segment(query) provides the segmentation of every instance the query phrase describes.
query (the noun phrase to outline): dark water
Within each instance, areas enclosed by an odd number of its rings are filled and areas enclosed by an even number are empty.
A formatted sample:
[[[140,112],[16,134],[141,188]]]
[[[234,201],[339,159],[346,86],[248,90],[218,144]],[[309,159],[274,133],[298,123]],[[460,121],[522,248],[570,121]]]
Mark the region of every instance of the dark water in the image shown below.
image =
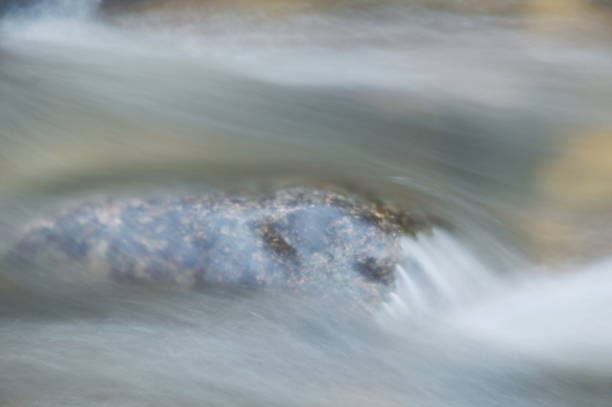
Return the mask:
[[[0,406],[328,405],[383,406],[609,406],[612,398],[609,239],[612,80],[609,20],[607,5],[577,1],[415,1],[379,3],[197,2],[112,2],[58,1],[0,3],[0,243],[5,249],[23,224],[67,203],[110,194],[180,193],[210,188],[255,189],[265,186],[337,184],[416,212],[436,216],[452,227],[402,241],[404,260],[420,269],[419,276],[397,269],[398,289],[390,302],[370,315],[307,297],[297,298],[276,292],[226,289],[212,292],[174,292],[66,280],[46,265],[16,278],[5,269],[0,280]]]

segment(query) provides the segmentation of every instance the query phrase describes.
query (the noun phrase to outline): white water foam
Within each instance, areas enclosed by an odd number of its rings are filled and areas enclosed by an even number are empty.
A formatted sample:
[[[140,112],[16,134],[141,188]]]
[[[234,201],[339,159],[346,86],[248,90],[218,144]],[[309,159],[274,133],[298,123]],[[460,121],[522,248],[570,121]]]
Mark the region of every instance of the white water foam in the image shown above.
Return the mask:
[[[612,257],[588,266],[576,266],[569,270],[550,270],[547,274],[542,270],[539,278],[526,281],[516,290],[510,290],[477,306],[449,321],[450,325],[456,327],[458,334],[465,335],[506,350],[552,364],[574,369],[587,370],[593,373],[609,375],[612,370],[612,321],[610,317],[612,306]]]
[[[500,285],[500,281],[492,270],[479,260],[473,252],[449,232],[435,227],[431,232],[421,233],[414,238],[404,237],[401,242],[402,254],[403,259],[396,269],[397,288],[391,297],[391,301],[385,305],[385,316],[393,320],[404,319],[417,320],[436,311],[460,308],[468,305],[492,292]]]

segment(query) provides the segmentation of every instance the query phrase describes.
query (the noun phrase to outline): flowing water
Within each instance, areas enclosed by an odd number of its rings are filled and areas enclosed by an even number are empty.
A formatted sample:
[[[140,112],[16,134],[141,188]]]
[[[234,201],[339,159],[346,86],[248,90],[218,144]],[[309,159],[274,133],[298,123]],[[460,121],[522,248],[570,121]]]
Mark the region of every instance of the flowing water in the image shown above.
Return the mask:
[[[611,209],[612,99],[612,11],[604,1],[559,0],[331,2],[271,1],[147,1],[51,0],[0,2],[0,249],[6,249],[23,224],[61,205],[94,196],[159,191],[170,194],[209,188],[245,189],[269,185],[339,185],[443,221],[432,232],[402,239],[402,262],[396,269],[397,287],[390,301],[370,314],[276,292],[224,289],[217,292],[169,292],[108,284],[70,284],[49,267],[19,279],[5,269],[0,276],[0,406],[338,406],[610,406],[612,402],[612,272],[609,229]]]

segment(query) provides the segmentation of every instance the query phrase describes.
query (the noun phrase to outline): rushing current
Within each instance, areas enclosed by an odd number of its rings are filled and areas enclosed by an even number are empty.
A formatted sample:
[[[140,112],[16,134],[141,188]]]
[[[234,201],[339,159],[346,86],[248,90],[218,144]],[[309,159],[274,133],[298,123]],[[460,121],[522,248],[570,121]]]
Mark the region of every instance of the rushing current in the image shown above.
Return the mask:
[[[431,229],[402,237],[393,293],[381,306],[367,311],[339,306],[332,301],[280,291],[227,287],[210,290],[169,290],[103,281],[72,281],[60,263],[31,265],[37,270],[13,270],[10,263],[0,262],[0,406],[223,406],[610,407],[612,398],[612,259],[610,226],[612,210],[612,9],[606,1],[568,0],[464,0],[312,1],[0,0],[0,250],[6,253],[27,224],[59,208],[98,197],[159,194],[173,196],[208,190],[256,190],[263,185],[336,185],[437,220]]]

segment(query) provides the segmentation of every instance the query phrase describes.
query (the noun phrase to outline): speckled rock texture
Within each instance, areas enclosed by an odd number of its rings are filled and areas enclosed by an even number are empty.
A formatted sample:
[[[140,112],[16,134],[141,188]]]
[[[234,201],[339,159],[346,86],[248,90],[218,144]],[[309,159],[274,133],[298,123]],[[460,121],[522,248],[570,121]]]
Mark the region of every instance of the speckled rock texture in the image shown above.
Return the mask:
[[[399,255],[398,238],[407,231],[413,232],[424,226],[406,214],[392,211],[382,205],[366,201],[350,194],[314,189],[293,188],[262,195],[232,195],[216,193],[169,198],[119,198],[81,204],[27,225],[10,254],[21,262],[37,260],[56,264],[78,264],[73,273],[113,279],[118,282],[159,285],[183,288],[201,288],[229,285],[276,288],[326,297],[339,296],[366,302],[379,302],[387,296],[394,286],[394,271]]]

